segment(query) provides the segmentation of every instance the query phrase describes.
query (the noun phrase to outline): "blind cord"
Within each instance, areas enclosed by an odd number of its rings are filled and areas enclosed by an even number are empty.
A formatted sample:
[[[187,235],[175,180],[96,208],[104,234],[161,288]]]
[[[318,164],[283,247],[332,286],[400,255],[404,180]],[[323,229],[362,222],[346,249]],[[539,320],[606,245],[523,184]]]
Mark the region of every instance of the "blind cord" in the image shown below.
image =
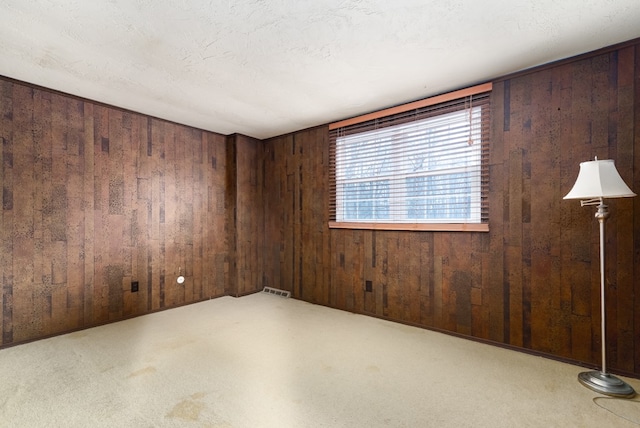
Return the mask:
[[[470,95],[469,100],[469,137],[468,144],[469,146],[473,145],[474,142],[472,138],[473,132],[473,104],[472,106],[473,98],[472,100],[473,95]]]

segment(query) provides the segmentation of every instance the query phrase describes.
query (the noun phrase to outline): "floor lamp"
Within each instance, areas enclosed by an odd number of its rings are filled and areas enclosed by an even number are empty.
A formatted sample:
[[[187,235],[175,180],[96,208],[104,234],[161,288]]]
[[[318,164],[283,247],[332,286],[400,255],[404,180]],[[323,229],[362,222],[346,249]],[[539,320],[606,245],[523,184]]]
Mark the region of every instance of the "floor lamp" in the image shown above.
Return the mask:
[[[582,162],[576,182],[571,190],[563,199],[581,199],[581,206],[597,205],[597,211],[595,216],[599,223],[600,233],[600,277],[601,301],[602,367],[600,371],[593,371],[583,372],[578,375],[579,382],[588,388],[602,394],[618,397],[630,398],[635,396],[635,391],[630,385],[613,375],[607,373],[606,362],[605,274],[605,222],[609,215],[608,207],[604,203],[603,199],[610,198],[631,197],[636,196],[621,178],[612,160],[600,160],[596,157],[594,161]]]

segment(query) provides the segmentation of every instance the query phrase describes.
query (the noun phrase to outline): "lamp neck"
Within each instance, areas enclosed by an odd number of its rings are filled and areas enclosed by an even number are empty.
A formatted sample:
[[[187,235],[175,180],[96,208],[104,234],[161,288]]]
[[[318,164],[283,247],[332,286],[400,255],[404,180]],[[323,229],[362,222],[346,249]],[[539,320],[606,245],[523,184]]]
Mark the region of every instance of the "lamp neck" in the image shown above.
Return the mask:
[[[599,205],[597,206],[597,210],[595,214],[595,218],[600,222],[604,222],[609,216],[608,206],[606,205],[601,201]]]
[[[597,197],[599,198],[594,198],[586,200],[581,200],[581,205],[582,207],[586,206],[590,206],[597,205],[597,211],[595,214],[596,219],[601,222],[605,220],[609,217],[608,206],[604,204],[604,201],[602,197]]]

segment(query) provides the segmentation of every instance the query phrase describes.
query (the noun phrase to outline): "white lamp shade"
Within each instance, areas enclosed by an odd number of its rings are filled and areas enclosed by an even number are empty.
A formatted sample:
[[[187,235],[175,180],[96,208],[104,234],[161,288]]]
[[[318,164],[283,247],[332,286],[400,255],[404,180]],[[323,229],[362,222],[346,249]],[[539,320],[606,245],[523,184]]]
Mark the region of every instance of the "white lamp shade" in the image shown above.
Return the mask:
[[[580,163],[580,168],[578,176],[574,185],[570,192],[562,199],[579,199],[632,197],[637,195],[624,183],[615,166],[613,160],[596,160]]]

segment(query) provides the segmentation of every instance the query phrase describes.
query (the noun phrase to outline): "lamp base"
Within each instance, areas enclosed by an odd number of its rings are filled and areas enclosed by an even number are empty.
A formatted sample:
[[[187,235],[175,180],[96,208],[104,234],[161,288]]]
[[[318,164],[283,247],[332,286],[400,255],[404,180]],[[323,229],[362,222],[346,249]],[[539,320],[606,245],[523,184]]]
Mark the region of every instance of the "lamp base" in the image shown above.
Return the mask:
[[[586,387],[594,391],[605,395],[623,398],[631,398],[635,396],[635,390],[628,384],[615,376],[599,371],[579,372],[578,378],[579,382]]]

